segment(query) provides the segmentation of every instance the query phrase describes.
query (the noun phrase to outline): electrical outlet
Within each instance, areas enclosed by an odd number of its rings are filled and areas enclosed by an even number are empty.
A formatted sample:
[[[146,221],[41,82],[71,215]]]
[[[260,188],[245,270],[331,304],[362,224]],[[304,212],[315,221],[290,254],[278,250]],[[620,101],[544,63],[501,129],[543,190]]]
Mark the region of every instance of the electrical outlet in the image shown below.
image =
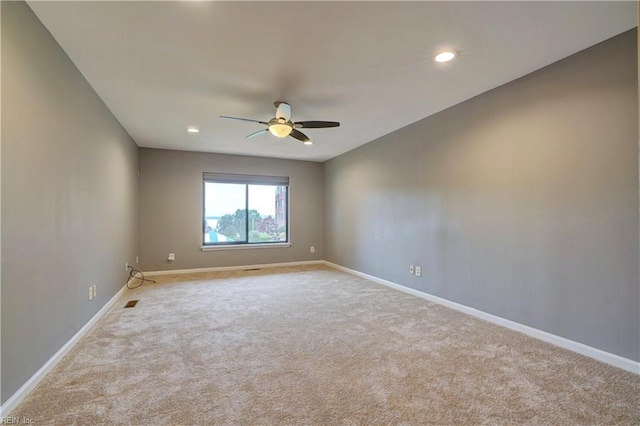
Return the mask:
[[[174,261],[175,259],[175,254],[173,253],[169,253],[168,258],[169,261]]]
[[[89,301],[93,300],[94,296],[93,290],[93,286],[90,286],[89,289],[89,295],[88,297]]]
[[[414,274],[414,265],[410,265],[409,270],[410,274]]]
[[[421,268],[420,266],[416,266],[415,269],[415,275],[418,277],[422,276],[421,275]]]
[[[310,252],[313,253],[315,253],[315,247],[313,246],[310,247]]]
[[[93,289],[93,298],[96,298],[97,296],[97,285],[94,284],[92,287]]]
[[[136,265],[139,264],[139,258],[140,257],[136,256]]]

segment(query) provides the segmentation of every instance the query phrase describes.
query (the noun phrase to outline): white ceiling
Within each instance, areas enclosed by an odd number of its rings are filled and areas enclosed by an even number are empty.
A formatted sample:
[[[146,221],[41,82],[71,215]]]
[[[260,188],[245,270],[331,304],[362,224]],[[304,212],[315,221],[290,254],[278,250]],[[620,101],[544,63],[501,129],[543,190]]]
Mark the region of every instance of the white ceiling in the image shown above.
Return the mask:
[[[324,161],[483,92],[531,72],[637,25],[636,2],[228,2],[27,2],[139,146],[146,147]],[[310,148],[291,138],[278,139],[268,134],[247,140],[243,137],[261,128],[259,124],[218,119],[221,114],[267,121],[274,116],[276,99],[291,103],[293,120],[325,120],[342,122],[339,128],[302,130],[315,142]],[[432,62],[433,52],[446,46],[459,51],[459,58],[446,65]],[[202,132],[194,136],[185,132],[187,126],[198,126]]]

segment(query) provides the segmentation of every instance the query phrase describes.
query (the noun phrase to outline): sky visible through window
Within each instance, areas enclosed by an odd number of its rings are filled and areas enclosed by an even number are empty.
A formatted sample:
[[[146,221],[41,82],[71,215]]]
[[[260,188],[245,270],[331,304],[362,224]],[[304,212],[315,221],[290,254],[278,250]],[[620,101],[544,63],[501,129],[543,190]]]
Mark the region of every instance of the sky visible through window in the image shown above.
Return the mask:
[[[220,217],[226,214],[232,213],[236,210],[229,211],[229,206],[243,206],[238,208],[244,208],[245,202],[244,184],[239,185],[235,184],[228,184],[206,183],[205,188],[205,217]],[[275,217],[275,196],[276,186],[266,185],[249,185],[249,197],[250,209],[256,209],[262,217],[269,216]]]

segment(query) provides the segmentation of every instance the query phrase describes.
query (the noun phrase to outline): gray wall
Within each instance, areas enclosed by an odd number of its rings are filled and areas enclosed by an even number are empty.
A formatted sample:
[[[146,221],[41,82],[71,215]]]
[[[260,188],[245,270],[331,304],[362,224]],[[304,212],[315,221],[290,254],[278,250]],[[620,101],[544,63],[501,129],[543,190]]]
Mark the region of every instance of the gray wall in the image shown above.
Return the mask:
[[[326,234],[325,257],[329,261],[469,306],[631,359],[640,360],[639,348],[638,201],[638,110],[636,30],[631,31],[388,135],[325,163]],[[423,266],[421,279],[408,273],[410,263]]]
[[[321,163],[253,157],[141,148],[140,153],[140,263],[141,270],[170,270],[287,262],[323,259],[323,167]],[[290,239],[292,246],[288,248],[262,248],[235,250],[221,250],[202,252],[202,172],[240,173],[259,175],[290,176]],[[166,261],[170,252],[175,254],[176,260],[170,263]],[[310,246],[315,246],[315,254],[310,253]]]
[[[2,148],[1,157],[2,227],[1,292],[2,402],[6,400],[93,316],[125,283],[124,263],[135,259],[137,239],[135,227],[137,216],[137,147],[48,32],[24,2],[1,2],[2,14]],[[98,284],[98,298],[88,302],[88,286]]]

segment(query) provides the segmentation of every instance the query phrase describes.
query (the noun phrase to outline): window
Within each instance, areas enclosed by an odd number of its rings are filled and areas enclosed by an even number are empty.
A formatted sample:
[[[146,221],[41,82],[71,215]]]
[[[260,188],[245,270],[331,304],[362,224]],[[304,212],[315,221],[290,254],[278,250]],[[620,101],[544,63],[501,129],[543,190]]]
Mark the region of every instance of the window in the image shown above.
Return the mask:
[[[203,173],[203,221],[204,225],[203,246],[251,244],[285,243],[289,241],[288,232],[288,177],[279,177],[210,173]]]

